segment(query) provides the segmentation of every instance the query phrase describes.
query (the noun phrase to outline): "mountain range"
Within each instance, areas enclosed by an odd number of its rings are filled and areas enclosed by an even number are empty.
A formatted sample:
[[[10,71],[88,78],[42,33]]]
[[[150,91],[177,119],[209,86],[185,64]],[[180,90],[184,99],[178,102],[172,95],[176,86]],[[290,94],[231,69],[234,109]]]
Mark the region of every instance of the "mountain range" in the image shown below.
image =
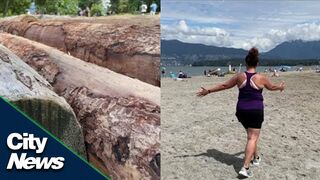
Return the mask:
[[[173,61],[179,64],[192,64],[198,61],[202,61],[229,60],[243,58],[247,55],[247,50],[234,48],[211,46],[200,44],[185,43],[177,40],[161,40],[161,59],[163,63],[169,63]],[[269,51],[260,54],[260,58],[266,59],[281,60],[291,60],[314,59],[320,59],[320,41],[308,41],[296,40],[294,41],[284,42],[278,45],[274,48]]]
[[[284,42],[267,52],[262,54],[262,57],[264,57],[268,59],[319,59],[320,57],[320,41],[310,41],[294,40],[296,41]]]

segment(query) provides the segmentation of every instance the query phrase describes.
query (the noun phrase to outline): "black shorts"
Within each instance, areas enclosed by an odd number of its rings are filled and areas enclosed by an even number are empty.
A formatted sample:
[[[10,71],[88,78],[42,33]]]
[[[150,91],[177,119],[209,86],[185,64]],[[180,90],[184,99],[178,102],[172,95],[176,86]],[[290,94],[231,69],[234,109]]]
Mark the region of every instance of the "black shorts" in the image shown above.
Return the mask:
[[[238,119],[241,123],[245,129],[252,128],[261,129],[262,124],[264,120],[264,110],[257,110],[253,109],[255,110],[237,110],[236,115]]]

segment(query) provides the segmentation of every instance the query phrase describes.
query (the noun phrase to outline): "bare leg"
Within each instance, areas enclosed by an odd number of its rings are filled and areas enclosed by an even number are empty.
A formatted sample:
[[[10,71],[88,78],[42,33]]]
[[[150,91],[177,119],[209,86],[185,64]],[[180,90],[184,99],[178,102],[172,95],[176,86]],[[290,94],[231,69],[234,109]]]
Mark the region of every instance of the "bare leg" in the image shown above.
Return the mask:
[[[258,140],[257,140],[255,145],[255,149],[253,158],[257,158],[258,156],[257,146]]]
[[[258,157],[257,149],[257,145],[258,139],[256,142],[255,148],[254,155],[253,155],[251,160],[252,160],[256,157]],[[248,129],[246,129],[247,135],[248,133]]]
[[[259,137],[260,131],[260,129],[250,128],[248,128],[247,131],[247,143],[245,151],[244,166],[244,167],[248,168],[252,159],[252,158],[255,154],[256,153],[257,141]]]

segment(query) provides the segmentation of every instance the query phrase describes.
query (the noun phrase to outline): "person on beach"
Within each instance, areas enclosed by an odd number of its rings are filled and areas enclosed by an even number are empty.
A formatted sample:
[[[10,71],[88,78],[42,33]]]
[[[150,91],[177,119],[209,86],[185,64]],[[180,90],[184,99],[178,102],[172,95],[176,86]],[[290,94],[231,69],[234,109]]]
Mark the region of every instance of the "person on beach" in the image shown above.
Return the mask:
[[[166,68],[164,67],[162,67],[161,70],[162,77],[165,77],[165,72]]]
[[[155,15],[158,7],[156,3],[154,1],[150,6],[150,10],[151,8],[150,13],[151,15]]]
[[[144,1],[140,7],[141,13],[142,15],[146,15],[144,14],[146,13],[148,8],[146,4],[145,5]]]
[[[235,75],[232,78],[225,82],[209,88],[205,88],[201,87],[201,89],[197,94],[200,98],[214,92],[225,90],[237,86],[239,89],[239,93],[237,105],[236,110],[236,116],[245,129],[247,134],[247,145],[246,143],[244,162],[243,166],[239,172],[239,174],[245,177],[249,177],[253,176],[253,172],[249,169],[250,165],[258,166],[262,158],[258,155],[257,148],[257,144],[259,137],[261,127],[264,120],[264,108],[262,92],[263,88],[273,91],[279,90],[283,91],[285,87],[283,82],[278,85],[273,84],[266,76],[256,73],[256,68],[259,62],[258,49],[253,47],[249,51],[245,59],[246,65],[246,71]]]
[[[178,78],[183,78],[184,77],[184,73],[180,70],[178,74]]]
[[[276,69],[274,69],[272,76],[273,77],[279,77],[279,72],[278,74]]]

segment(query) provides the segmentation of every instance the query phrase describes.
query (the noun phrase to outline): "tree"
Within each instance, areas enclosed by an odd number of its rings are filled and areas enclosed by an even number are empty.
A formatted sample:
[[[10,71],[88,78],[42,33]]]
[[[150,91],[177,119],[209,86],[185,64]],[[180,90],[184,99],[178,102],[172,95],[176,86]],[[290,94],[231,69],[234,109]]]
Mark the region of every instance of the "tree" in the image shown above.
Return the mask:
[[[73,14],[73,15],[77,14],[79,1],[77,0],[59,0],[57,4],[56,5],[57,9],[60,14]]]
[[[124,13],[128,12],[128,7],[129,1],[127,0],[119,0],[118,9],[120,13]]]
[[[79,0],[79,7],[83,9],[85,9],[87,7],[91,8],[93,4],[101,4],[102,3],[101,0]]]
[[[56,5],[58,1],[59,0],[36,0],[36,6],[37,4],[39,11],[40,9],[40,12],[48,14],[56,13],[58,10],[56,6]]]
[[[118,8],[119,0],[111,0],[111,11],[112,11],[116,13],[118,12]]]
[[[77,14],[78,8],[79,0],[36,0],[36,4],[37,4],[39,10],[43,13],[53,14],[57,13],[62,14]]]
[[[7,0],[6,1],[3,7],[4,7],[3,14],[4,18],[7,14],[8,9],[9,5],[9,2],[11,1]]]
[[[150,6],[152,2],[155,2],[152,0],[111,0],[112,10],[116,12],[117,13],[134,13],[138,11],[139,11],[140,7],[141,6],[143,2],[147,4],[148,8]],[[156,4],[160,5],[160,1],[158,0],[158,3]]]
[[[0,0],[0,13],[4,16],[17,15],[26,13],[26,11],[30,6],[31,2],[35,1],[37,8],[41,13],[52,14],[60,13],[58,14],[67,14],[72,15],[77,13],[79,7],[83,9],[88,7],[92,10],[97,13],[104,14],[105,9],[103,9],[102,0]],[[142,3],[143,2],[147,4],[149,10],[150,10],[150,6],[152,2],[156,2],[159,7],[158,12],[160,9],[160,0],[110,0],[111,6],[110,10],[116,13],[134,13],[138,11]]]
[[[91,15],[94,16],[96,15],[97,16],[105,15],[105,11],[103,6],[101,5],[103,4],[93,4],[91,8]]]
[[[128,5],[128,11],[132,13],[133,13],[137,11],[139,11],[140,7],[142,4],[141,0],[129,0]]]
[[[29,6],[30,6],[31,0],[5,0],[0,2],[0,7],[4,7],[0,11],[2,11],[4,17],[8,15],[15,15],[25,13]]]

